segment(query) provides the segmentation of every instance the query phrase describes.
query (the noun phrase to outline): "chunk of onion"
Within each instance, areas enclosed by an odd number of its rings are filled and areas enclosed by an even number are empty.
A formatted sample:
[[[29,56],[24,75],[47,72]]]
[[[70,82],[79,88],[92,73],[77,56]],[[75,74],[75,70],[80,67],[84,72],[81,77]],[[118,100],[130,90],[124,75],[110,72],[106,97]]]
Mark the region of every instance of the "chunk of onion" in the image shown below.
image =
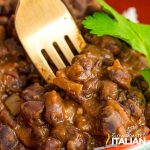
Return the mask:
[[[23,101],[18,95],[14,94],[12,95],[6,99],[5,104],[5,105],[12,115],[15,116],[19,114],[20,113],[20,109],[21,105],[23,102]]]

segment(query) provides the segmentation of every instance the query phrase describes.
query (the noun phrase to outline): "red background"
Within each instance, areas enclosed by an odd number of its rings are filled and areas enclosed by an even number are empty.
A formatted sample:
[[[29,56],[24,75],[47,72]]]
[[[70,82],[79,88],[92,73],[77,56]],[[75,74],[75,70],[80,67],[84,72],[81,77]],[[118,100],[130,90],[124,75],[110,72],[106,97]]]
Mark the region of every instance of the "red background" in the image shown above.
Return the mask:
[[[106,0],[106,2],[112,6],[121,13],[125,10],[126,10],[130,7],[136,7],[138,16],[138,19],[140,22],[150,24],[150,0]]]

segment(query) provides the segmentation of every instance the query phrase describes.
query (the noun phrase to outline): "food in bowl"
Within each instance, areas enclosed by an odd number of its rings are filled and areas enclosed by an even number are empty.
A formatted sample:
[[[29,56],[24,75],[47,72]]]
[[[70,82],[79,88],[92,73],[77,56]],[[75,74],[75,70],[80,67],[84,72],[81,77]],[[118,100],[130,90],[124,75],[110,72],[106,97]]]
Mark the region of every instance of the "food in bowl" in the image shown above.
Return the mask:
[[[138,134],[145,135],[149,134],[150,120],[150,108],[149,99],[150,91],[147,83],[138,71],[148,66],[145,56],[133,50],[124,42],[116,38],[109,36],[98,37],[91,34],[81,26],[82,19],[87,15],[95,11],[100,9],[100,5],[93,0],[74,1],[68,0],[64,0],[77,22],[88,45],[82,53],[74,57],[71,65],[56,72],[56,77],[51,85],[47,85],[38,73],[29,59],[21,45],[17,37],[14,26],[14,11],[18,0],[0,0],[0,4],[2,9],[0,16],[0,92],[0,150],[58,150],[62,148],[69,150],[89,150],[111,143],[111,138],[108,142],[108,137],[114,133],[121,136],[127,134],[134,135]]]

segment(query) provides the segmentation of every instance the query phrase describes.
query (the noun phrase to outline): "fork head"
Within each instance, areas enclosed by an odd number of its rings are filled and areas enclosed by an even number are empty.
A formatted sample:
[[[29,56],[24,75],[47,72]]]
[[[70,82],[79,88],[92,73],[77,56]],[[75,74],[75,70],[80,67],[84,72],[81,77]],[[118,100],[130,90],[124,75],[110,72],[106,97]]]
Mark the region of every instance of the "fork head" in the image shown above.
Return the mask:
[[[66,41],[66,36],[71,41],[77,51],[77,52],[81,52],[86,45],[84,40],[72,17],[67,9],[61,0],[31,0],[33,1],[25,0],[20,0],[16,11],[15,20],[15,25],[18,36],[24,48],[28,54],[32,61],[46,81],[50,83],[55,76],[54,72],[43,55],[42,50],[44,50],[50,58],[55,65],[57,69],[61,69],[66,66],[54,43],[58,43],[57,44],[63,56],[70,64],[74,55],[70,47]]]

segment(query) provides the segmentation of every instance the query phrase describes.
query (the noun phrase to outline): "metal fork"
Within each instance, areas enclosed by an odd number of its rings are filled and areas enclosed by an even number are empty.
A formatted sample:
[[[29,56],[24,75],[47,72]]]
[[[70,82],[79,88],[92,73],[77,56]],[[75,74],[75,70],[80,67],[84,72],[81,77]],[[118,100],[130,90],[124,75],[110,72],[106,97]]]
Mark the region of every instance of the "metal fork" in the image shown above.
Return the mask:
[[[54,72],[43,55],[42,50],[44,49],[52,61],[58,69],[64,68],[66,66],[60,55],[55,48],[54,43],[57,43],[65,58],[70,64],[74,55],[65,39],[66,35],[68,37],[78,52],[80,53],[86,45],[84,40],[71,15],[61,0],[20,0],[16,11],[15,20],[15,25],[18,36],[24,48],[28,54],[32,61],[46,81],[50,83],[55,76]]]

